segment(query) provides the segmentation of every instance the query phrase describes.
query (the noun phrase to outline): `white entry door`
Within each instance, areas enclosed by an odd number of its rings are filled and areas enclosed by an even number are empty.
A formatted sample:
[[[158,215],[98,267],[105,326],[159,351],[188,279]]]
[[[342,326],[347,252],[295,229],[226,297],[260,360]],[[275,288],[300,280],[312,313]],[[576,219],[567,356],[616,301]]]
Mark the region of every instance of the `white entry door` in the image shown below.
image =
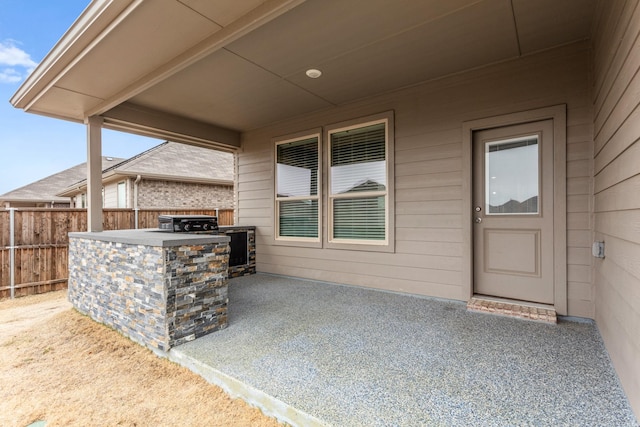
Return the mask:
[[[496,128],[474,132],[473,139],[473,255],[474,293],[484,295],[549,304],[554,302],[554,202],[553,120],[536,122]]]

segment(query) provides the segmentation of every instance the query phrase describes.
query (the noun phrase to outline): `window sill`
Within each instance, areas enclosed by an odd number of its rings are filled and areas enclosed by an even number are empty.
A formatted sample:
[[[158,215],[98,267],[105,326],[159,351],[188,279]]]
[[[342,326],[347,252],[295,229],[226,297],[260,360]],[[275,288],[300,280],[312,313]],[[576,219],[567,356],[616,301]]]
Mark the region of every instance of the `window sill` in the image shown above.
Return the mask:
[[[272,241],[273,245],[280,246],[298,247],[313,248],[322,248],[322,243],[319,239],[317,240],[309,240],[290,238],[274,238]]]
[[[334,242],[326,242],[323,248],[329,249],[344,250],[355,251],[370,252],[374,252],[395,253],[395,246],[393,242],[376,243],[363,241],[362,243],[356,243],[352,241],[346,242],[332,241]]]

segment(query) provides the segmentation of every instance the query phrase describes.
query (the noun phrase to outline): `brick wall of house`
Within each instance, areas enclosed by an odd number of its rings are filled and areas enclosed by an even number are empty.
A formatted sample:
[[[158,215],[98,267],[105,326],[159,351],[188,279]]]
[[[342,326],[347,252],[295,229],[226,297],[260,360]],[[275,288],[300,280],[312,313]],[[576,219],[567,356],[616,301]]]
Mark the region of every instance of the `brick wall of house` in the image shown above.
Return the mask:
[[[234,208],[234,190],[232,185],[226,186],[176,182],[170,181],[148,180],[143,179],[139,184],[138,189],[138,206],[141,208],[208,208],[212,207],[221,208]]]

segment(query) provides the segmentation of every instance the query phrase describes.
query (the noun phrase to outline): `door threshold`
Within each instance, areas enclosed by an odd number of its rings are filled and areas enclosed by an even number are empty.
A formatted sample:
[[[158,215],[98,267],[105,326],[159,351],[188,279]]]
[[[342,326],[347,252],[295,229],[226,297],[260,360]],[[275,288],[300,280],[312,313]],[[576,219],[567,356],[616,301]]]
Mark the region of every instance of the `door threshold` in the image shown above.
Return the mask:
[[[554,324],[558,323],[556,312],[553,306],[549,305],[530,302],[505,299],[481,295],[474,295],[467,304],[467,310],[472,311],[518,318],[528,320]]]

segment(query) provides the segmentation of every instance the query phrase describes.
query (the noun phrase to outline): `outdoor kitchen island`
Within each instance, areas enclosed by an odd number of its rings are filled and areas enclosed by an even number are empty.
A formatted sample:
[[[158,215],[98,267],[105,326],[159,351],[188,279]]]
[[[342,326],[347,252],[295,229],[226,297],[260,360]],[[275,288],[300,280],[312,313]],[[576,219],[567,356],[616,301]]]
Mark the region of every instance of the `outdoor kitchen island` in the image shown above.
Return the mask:
[[[68,298],[75,308],[99,322],[107,325],[149,348],[164,351],[227,326],[229,237],[223,234],[198,234],[166,232],[154,229],[93,232],[78,232],[69,234],[69,269]]]

